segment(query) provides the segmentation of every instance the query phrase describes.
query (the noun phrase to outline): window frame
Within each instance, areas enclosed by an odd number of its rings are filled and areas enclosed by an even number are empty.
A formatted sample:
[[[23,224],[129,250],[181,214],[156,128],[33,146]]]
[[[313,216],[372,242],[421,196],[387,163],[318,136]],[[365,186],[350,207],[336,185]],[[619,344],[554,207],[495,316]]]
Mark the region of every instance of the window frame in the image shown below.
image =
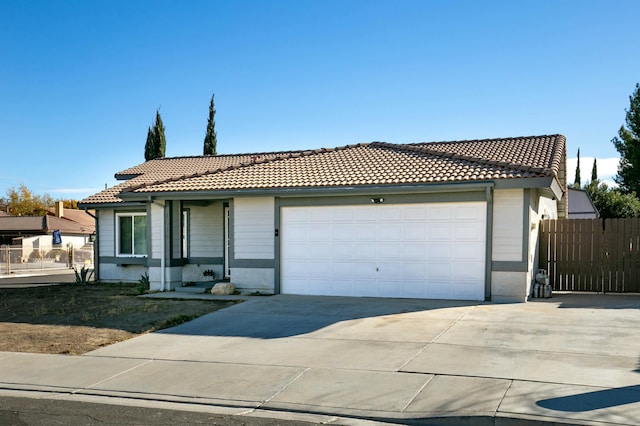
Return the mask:
[[[116,212],[115,219],[116,224],[115,241],[115,247],[116,257],[141,258],[148,258],[148,250],[147,239],[149,228],[148,230],[147,212]],[[132,225],[131,234],[131,241],[132,253],[121,253],[121,218],[130,216]],[[145,254],[135,254],[135,217],[141,217],[145,217]]]
[[[181,254],[183,259],[187,259],[189,257],[190,235],[190,208],[183,208],[181,218]]]

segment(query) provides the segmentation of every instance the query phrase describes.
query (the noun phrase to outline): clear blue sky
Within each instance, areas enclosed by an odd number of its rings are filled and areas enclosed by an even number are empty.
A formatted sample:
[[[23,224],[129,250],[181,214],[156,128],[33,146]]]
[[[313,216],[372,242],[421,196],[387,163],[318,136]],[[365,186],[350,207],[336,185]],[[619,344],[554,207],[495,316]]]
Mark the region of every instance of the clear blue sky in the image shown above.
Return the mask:
[[[1,0],[0,11],[0,195],[22,182],[38,194],[80,199],[114,183],[113,173],[144,161],[144,143],[158,107],[166,127],[167,156],[201,155],[211,94],[215,92],[218,153],[231,153],[328,147],[375,140],[400,143],[561,133],[567,136],[570,158],[581,148],[583,178],[589,177],[592,163],[586,157],[612,158],[618,155],[610,141],[624,121],[630,95],[640,78],[640,57],[637,18],[640,14],[640,1],[378,1],[370,0],[308,1],[120,1],[116,0],[66,1]]]

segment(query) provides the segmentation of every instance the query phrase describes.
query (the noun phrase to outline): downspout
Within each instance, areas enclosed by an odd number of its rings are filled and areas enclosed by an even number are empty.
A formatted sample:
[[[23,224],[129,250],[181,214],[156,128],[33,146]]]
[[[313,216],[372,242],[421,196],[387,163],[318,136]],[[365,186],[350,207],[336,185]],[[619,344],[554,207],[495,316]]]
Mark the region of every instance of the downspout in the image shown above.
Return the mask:
[[[160,260],[161,274],[161,291],[167,291],[166,287],[165,270],[165,228],[164,207],[165,207],[164,203],[160,203],[154,200],[153,201],[150,196],[151,203],[156,205],[162,207],[161,222],[161,256]]]
[[[492,296],[491,289],[492,263],[492,249],[493,227],[493,187],[487,185],[486,190],[487,211],[486,224],[486,245],[485,250],[486,256],[485,263],[486,261],[485,272],[485,301],[490,301]]]

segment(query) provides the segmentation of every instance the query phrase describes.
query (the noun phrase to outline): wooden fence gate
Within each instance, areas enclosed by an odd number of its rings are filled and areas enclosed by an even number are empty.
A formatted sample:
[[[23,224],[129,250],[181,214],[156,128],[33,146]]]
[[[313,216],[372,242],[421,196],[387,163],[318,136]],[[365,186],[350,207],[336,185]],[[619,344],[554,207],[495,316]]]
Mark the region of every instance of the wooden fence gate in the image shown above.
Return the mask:
[[[547,269],[554,290],[623,293],[640,292],[640,218],[628,219],[574,219],[542,220],[540,228],[540,268]]]

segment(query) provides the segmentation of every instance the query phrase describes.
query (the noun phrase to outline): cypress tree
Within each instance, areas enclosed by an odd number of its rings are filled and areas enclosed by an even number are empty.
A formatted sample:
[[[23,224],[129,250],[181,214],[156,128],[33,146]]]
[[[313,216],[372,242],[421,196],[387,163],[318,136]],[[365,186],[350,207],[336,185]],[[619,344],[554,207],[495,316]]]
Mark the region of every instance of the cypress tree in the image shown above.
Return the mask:
[[[591,181],[592,183],[597,181],[597,160],[595,157],[591,173]]]
[[[156,141],[157,157],[155,158],[164,158],[165,156],[166,145],[165,130],[163,123],[158,110],[157,109],[156,116],[156,120],[154,128],[155,137]]]
[[[155,146],[155,139],[152,128],[150,126],[148,129],[148,133],[146,142],[145,147],[145,161],[148,161],[155,158],[156,149]]]
[[[145,148],[145,160],[147,161],[158,158],[162,158],[165,156],[166,142],[163,123],[158,110],[157,109],[155,121],[152,127],[149,128]]]
[[[203,155],[217,155],[217,137],[215,129],[215,117],[214,98],[213,94],[210,101],[209,110],[209,114],[203,150]]]
[[[580,188],[581,177],[580,174],[580,149],[578,149],[577,156],[577,165],[575,175],[574,185],[573,183],[574,188]]]

